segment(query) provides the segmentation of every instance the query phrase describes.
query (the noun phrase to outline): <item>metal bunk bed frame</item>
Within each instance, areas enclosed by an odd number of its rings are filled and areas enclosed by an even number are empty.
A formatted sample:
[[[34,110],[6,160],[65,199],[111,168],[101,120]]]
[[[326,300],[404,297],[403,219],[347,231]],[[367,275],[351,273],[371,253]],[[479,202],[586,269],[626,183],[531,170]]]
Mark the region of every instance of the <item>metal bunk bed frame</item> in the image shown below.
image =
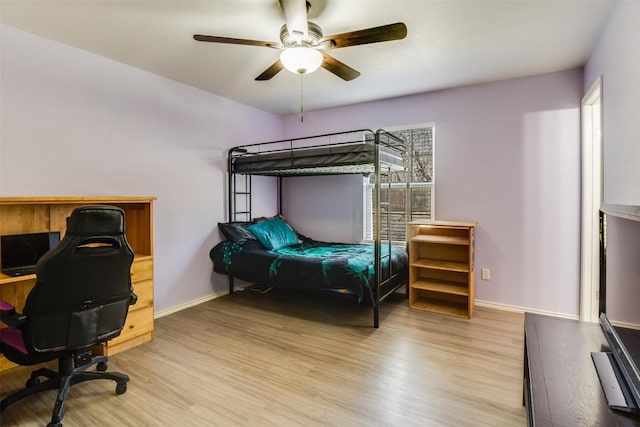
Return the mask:
[[[325,168],[318,172],[310,169],[282,171],[236,172],[235,162],[237,158],[258,153],[281,152],[289,151],[293,163],[294,143],[307,140],[336,137],[352,133],[371,134],[374,146],[374,160],[363,164],[373,163],[373,172],[375,179],[375,198],[376,202],[373,229],[374,259],[374,273],[375,283],[368,287],[372,298],[374,328],[378,328],[380,321],[379,304],[404,285],[408,298],[408,278],[392,286],[382,295],[380,291],[383,286],[392,282],[400,272],[393,272],[390,261],[388,277],[383,277],[382,264],[384,258],[390,258],[392,242],[390,238],[391,222],[391,193],[390,166],[382,171],[381,162],[381,147],[386,147],[401,153],[404,160],[404,168],[407,172],[405,196],[405,218],[409,221],[411,216],[410,201],[410,184],[413,162],[411,157],[412,151],[411,143],[382,129],[375,131],[368,129],[361,129],[345,132],[339,132],[313,136],[237,146],[228,151],[227,165],[228,177],[228,221],[251,221],[251,179],[252,175],[277,177],[277,196],[278,214],[282,215],[282,181],[284,177],[298,176],[347,174],[364,173],[359,171],[344,171],[328,172]],[[261,148],[273,144],[288,145],[289,148],[261,151]],[[307,146],[302,148],[312,148],[333,146],[354,143],[350,141],[331,144]],[[386,219],[384,223],[387,239],[382,239],[382,210],[386,211]],[[229,294],[234,292],[233,275],[229,274]],[[382,254],[382,243],[387,244],[387,255]],[[382,200],[382,189],[386,186],[386,199]],[[243,198],[243,203],[239,203],[239,198]],[[250,152],[255,149],[259,152]]]

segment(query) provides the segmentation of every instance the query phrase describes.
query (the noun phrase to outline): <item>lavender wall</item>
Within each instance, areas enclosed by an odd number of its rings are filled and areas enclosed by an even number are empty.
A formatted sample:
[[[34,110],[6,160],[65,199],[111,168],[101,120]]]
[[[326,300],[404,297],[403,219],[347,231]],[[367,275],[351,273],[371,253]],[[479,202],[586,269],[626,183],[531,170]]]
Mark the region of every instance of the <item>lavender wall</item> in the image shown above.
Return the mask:
[[[296,177],[283,180],[283,210],[286,217],[295,226],[296,230],[305,235],[320,240],[334,242],[361,243],[363,234],[363,179],[362,175],[340,176]]]
[[[602,75],[604,124],[603,169],[604,203],[640,205],[640,128],[638,124],[640,116],[640,57],[637,46],[640,36],[640,1],[617,1],[593,54],[585,67],[584,89],[585,93],[598,76]],[[640,224],[633,224],[625,220],[613,219],[608,242],[607,287],[607,310],[609,317],[613,320],[640,324],[638,305],[640,298],[640,270],[638,270],[640,251],[637,244],[640,240]]]
[[[413,96],[306,113],[303,125],[296,114],[284,118],[285,138],[347,129],[390,127],[435,122],[436,213],[437,219],[478,221],[476,267],[491,269],[491,281],[476,280],[476,296],[478,300],[577,316],[579,303],[580,133],[580,103],[583,91],[582,70],[577,69],[531,77],[458,88]],[[361,196],[355,195],[350,199],[329,199],[298,217],[300,207],[312,202],[318,191],[325,191],[326,184],[309,180],[295,190],[308,198],[294,201],[286,200],[284,211],[294,224],[304,224],[304,231],[320,238],[328,227],[337,235],[351,236],[352,213],[361,209]],[[324,225],[313,230],[310,226],[316,222]],[[330,217],[333,225],[326,225],[326,217]],[[354,184],[347,180],[344,185],[350,187]]]
[[[585,67],[584,91],[588,89],[598,76],[602,74],[603,82],[604,144],[604,203],[640,205],[640,129],[637,121],[640,117],[640,57],[637,46],[640,36],[640,1],[618,1],[615,6],[593,54]]]
[[[279,139],[282,135],[282,121],[278,117],[122,64],[4,26],[0,26],[0,196],[75,195],[150,195],[159,197],[155,206],[155,285],[156,311],[161,311],[225,290],[227,286],[226,278],[213,274],[207,252],[219,239],[216,223],[225,219],[226,210],[225,179],[225,153],[228,146],[260,140]],[[275,197],[269,197],[270,203],[257,202],[258,213],[275,213]],[[274,188],[272,184],[261,191],[267,192]]]

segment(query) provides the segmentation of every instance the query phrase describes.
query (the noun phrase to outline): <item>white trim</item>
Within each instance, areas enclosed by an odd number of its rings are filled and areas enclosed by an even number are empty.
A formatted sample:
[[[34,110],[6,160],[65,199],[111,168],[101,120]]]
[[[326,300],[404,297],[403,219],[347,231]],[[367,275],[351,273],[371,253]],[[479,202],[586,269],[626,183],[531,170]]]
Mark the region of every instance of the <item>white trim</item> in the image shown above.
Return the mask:
[[[174,306],[165,310],[155,312],[153,315],[153,319],[158,319],[165,316],[187,309],[224,296],[229,294],[229,290],[224,290],[226,291],[215,292],[211,294],[180,304]],[[235,292],[239,292],[243,290],[246,286],[250,286],[251,284],[238,279],[235,279]]]
[[[157,319],[195,306],[212,300],[228,294],[230,292],[227,291],[223,292],[215,293],[172,307],[168,309],[157,312],[154,313],[154,319]]]
[[[177,305],[165,310],[159,311],[154,313],[154,319],[166,316],[183,310],[224,296],[229,294],[228,290],[217,292]],[[234,279],[234,288],[236,293],[243,290],[247,287],[252,285],[251,283],[243,281],[239,279]]]
[[[564,313],[554,312],[550,311],[512,305],[509,305],[479,300],[475,300],[475,305],[482,307],[505,311],[520,313],[528,312],[531,313],[551,316],[568,319],[575,320],[580,320],[578,315]]]
[[[582,171],[581,184],[581,232],[580,295],[580,319],[586,321],[597,322],[599,313],[599,207],[602,201],[602,141],[603,137],[602,126],[603,121],[602,96],[602,76],[599,76],[582,100],[581,107],[582,130],[581,145],[581,167]]]
[[[435,197],[435,189],[436,167],[436,128],[434,123],[432,126],[432,170],[431,193],[431,219],[434,220],[437,218],[435,208],[436,210]]]

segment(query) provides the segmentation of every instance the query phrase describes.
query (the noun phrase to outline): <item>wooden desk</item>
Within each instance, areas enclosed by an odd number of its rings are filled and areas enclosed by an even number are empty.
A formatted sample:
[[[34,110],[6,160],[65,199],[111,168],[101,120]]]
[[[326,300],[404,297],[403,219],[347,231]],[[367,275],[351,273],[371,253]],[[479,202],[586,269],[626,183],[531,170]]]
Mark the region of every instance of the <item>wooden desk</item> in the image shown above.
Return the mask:
[[[153,202],[156,197],[112,197],[98,196],[96,197],[0,197],[0,235],[59,231],[62,237],[66,230],[66,219],[77,206],[95,204],[108,204],[122,208],[125,212],[125,230],[127,239],[135,254],[134,262],[131,268],[132,284],[138,297],[138,303],[130,307],[128,317],[121,335],[94,350],[108,356],[151,340],[153,336],[154,321],[153,292]],[[16,277],[0,274],[0,299],[14,306],[21,313],[27,296],[36,282],[35,274]],[[0,371],[14,367],[12,363],[0,355]]]
[[[524,402],[527,407],[528,426],[640,426],[640,417],[609,409],[594,366],[591,357],[591,351],[608,351],[607,344],[598,324],[589,323],[533,314],[525,312],[524,393]]]

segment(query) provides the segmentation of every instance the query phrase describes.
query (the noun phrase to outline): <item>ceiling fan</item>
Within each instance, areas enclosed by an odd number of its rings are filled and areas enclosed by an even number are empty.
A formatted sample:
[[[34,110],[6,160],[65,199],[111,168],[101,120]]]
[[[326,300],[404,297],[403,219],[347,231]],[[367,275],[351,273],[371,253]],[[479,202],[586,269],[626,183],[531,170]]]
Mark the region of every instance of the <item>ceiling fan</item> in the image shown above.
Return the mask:
[[[325,51],[339,48],[402,39],[406,37],[407,29],[405,23],[396,23],[328,36],[324,36],[320,26],[308,20],[307,13],[311,5],[309,1],[301,0],[278,0],[286,21],[280,31],[280,43],[254,40],[195,34],[193,38],[197,41],[267,47],[282,50],[281,57],[254,80],[260,81],[269,80],[284,68],[299,74],[306,74],[312,72],[321,67],[346,81],[352,80],[360,76],[359,72],[330,55]]]

